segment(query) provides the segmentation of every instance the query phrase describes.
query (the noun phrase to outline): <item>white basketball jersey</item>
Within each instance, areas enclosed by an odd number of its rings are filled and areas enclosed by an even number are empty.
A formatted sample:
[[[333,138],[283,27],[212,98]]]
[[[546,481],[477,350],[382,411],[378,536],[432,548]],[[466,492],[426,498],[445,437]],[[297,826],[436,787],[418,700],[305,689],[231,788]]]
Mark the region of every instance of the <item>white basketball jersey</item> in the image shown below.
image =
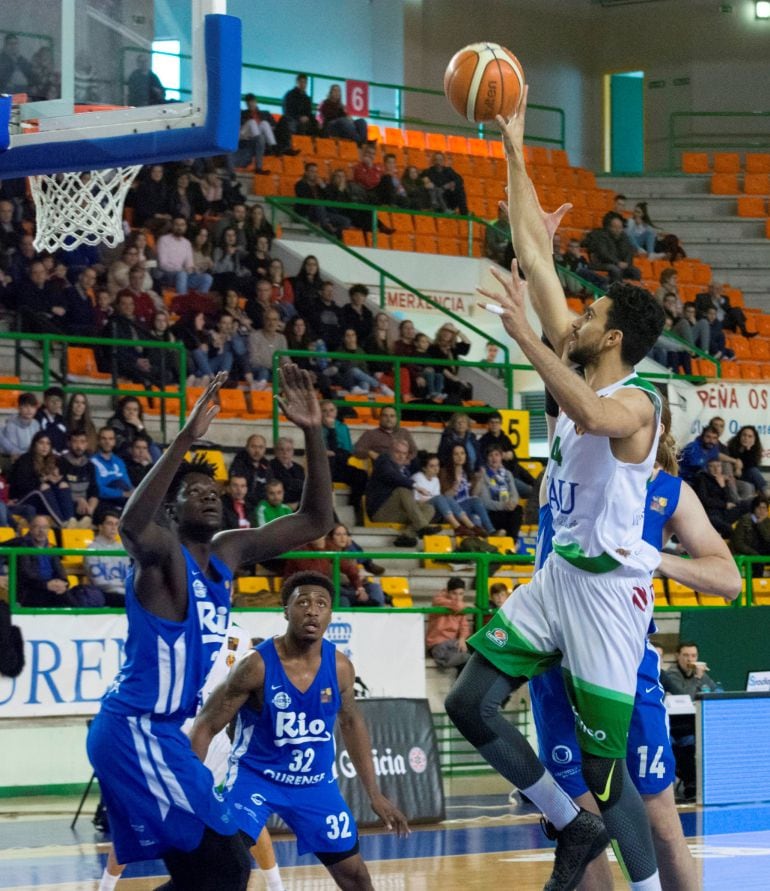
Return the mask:
[[[622,387],[634,387],[644,391],[655,404],[656,433],[649,453],[643,462],[636,464],[623,463],[613,455],[609,437],[578,432],[573,421],[561,411],[557,423],[546,477],[548,501],[553,515],[554,531],[553,550],[573,565],[588,572],[601,573],[610,571],[620,564],[650,572],[659,564],[659,552],[642,539],[646,490],[656,456],[661,402],[657,388],[634,373],[596,392],[599,397],[610,396]]]

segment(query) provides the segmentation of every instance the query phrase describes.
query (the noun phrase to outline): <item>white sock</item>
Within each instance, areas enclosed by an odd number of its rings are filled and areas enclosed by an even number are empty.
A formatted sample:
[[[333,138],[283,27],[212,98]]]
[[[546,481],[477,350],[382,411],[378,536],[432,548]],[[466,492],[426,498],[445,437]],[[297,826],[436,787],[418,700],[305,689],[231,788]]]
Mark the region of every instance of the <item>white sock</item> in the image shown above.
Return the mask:
[[[638,882],[630,882],[630,887],[631,891],[661,891],[662,886],[660,880],[659,873],[656,869],[656,872],[645,880]]]
[[[541,811],[557,830],[561,830],[577,816],[579,809],[568,795],[561,788],[547,771],[538,781],[529,787],[520,789]]]
[[[278,864],[268,870],[260,870],[267,884],[268,891],[283,891],[283,884],[281,879]]]
[[[102,875],[98,891],[114,891],[120,876],[115,876],[108,873],[106,867]]]

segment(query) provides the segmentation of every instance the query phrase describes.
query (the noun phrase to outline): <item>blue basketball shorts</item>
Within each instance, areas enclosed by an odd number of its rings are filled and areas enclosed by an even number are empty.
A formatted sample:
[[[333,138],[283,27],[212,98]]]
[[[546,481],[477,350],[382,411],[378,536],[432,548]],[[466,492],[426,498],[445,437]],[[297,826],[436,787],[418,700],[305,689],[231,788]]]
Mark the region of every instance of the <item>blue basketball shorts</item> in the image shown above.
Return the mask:
[[[664,693],[659,681],[659,655],[648,642],[637,674],[637,686],[629,731],[626,761],[631,778],[641,795],[654,795],[666,789],[675,779],[675,762],[670,742],[667,716],[663,702]],[[529,680],[529,685],[533,716],[538,738],[540,760],[566,792],[574,798],[588,791],[582,775],[582,760],[575,733],[575,716],[559,668],[554,668]]]

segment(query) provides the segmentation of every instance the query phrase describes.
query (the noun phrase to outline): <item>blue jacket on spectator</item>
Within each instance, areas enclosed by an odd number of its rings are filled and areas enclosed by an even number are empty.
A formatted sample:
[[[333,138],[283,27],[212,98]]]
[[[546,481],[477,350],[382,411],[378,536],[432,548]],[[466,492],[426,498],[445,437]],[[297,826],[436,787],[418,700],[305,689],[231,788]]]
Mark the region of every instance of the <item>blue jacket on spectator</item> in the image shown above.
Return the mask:
[[[720,450],[718,443],[709,447],[705,447],[701,435],[684,447],[679,458],[679,468],[681,478],[690,483],[699,471],[705,469],[709,461],[719,458]]]
[[[121,458],[113,454],[107,459],[98,451],[91,459],[96,471],[96,480],[99,492],[99,499],[108,499],[114,501],[120,501],[125,500],[127,492],[133,489],[125,464]]]

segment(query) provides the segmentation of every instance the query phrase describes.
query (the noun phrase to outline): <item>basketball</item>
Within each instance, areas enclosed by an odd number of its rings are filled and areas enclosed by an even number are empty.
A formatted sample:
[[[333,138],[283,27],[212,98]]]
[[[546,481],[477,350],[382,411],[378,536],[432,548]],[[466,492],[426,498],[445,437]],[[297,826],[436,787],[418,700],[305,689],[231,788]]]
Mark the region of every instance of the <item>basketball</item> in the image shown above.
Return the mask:
[[[468,45],[456,53],[449,62],[444,77],[444,91],[450,103],[457,112],[471,122],[492,122],[498,114],[509,118],[517,108],[525,83],[524,73],[520,63],[513,53],[495,43],[481,42]]]

